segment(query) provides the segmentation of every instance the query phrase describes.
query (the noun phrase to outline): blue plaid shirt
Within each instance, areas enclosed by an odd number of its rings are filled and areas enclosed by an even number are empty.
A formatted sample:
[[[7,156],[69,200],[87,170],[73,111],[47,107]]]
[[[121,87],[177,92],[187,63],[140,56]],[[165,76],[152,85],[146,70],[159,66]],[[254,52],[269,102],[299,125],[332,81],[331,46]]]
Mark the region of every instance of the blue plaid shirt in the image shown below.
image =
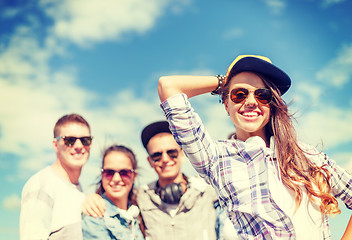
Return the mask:
[[[213,141],[205,130],[200,118],[193,110],[185,94],[178,94],[163,102],[161,106],[168,121],[172,132],[175,139],[184,151],[195,169],[206,181],[214,187],[218,194],[221,206],[225,208],[239,235],[244,239],[296,239],[294,227],[290,218],[275,202],[268,187],[268,165],[274,151],[266,147],[265,142],[259,137],[251,137],[245,142],[237,140],[231,140]],[[307,145],[301,145],[311,154],[307,155],[311,161],[319,166],[326,164],[331,176],[332,194],[342,200],[348,208],[352,208],[352,181],[350,175],[324,154]],[[323,225],[323,239],[330,239],[330,233],[328,221],[328,217],[324,214]]]

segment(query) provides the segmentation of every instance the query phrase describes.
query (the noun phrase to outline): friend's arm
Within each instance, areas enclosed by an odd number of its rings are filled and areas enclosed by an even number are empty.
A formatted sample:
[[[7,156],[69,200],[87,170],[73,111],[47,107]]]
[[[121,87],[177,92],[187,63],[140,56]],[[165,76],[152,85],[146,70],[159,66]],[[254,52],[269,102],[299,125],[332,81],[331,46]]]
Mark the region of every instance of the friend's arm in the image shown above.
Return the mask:
[[[90,216],[97,218],[97,217],[102,218],[106,209],[106,205],[104,199],[99,195],[95,193],[87,196],[82,206],[82,211],[85,215]]]
[[[182,93],[186,94],[188,98],[190,98],[202,94],[210,92],[216,89],[218,85],[218,78],[214,76],[181,76],[175,75],[177,76],[164,76],[159,79],[158,85],[158,89],[159,97],[162,102],[171,97],[177,94]]]

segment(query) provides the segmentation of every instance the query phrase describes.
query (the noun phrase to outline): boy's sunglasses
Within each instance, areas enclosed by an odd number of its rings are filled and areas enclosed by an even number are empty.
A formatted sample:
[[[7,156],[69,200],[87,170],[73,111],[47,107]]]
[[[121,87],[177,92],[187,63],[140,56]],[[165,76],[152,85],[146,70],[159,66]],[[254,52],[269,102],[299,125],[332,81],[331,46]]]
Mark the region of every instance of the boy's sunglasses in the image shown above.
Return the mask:
[[[65,145],[70,147],[74,145],[77,139],[79,139],[81,141],[82,145],[86,146],[90,146],[92,142],[92,138],[91,136],[81,137],[65,136],[60,136],[55,138],[58,142],[61,138],[64,140]]]
[[[119,173],[120,177],[124,180],[130,180],[132,179],[132,175],[136,172],[135,171],[134,169],[124,169],[120,170],[106,169],[102,169],[102,177],[110,181],[113,177],[114,177],[115,173]]]
[[[273,97],[272,93],[269,89],[261,88],[255,90],[249,91],[248,89],[244,88],[236,88],[231,91],[230,98],[234,103],[240,103],[247,99],[248,96],[250,92],[254,92],[254,96],[257,101],[263,104],[269,104],[271,101]]]
[[[160,161],[162,157],[163,153],[164,152],[157,152],[150,154],[150,158],[155,162]],[[175,149],[169,149],[171,150],[167,150],[166,152],[170,158],[175,159],[177,158],[179,154],[179,150]]]

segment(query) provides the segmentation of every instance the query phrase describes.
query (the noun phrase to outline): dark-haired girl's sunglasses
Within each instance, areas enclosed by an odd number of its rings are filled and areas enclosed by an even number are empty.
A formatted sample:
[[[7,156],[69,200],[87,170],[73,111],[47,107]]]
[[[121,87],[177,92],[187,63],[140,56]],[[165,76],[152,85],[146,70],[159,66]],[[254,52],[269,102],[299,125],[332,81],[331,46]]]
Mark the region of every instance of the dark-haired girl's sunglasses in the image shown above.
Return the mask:
[[[102,177],[110,181],[114,176],[117,172],[123,180],[131,180],[133,175],[135,172],[135,170],[133,169],[124,169],[120,170],[106,169],[102,169]]]
[[[58,142],[61,138],[64,140],[65,145],[70,147],[74,145],[77,139],[79,139],[81,141],[82,145],[86,146],[90,146],[92,142],[92,138],[91,136],[81,137],[65,136],[60,136],[55,138]]]
[[[240,103],[247,99],[248,96],[250,92],[253,92],[256,100],[257,101],[262,104],[269,104],[271,101],[273,97],[272,93],[269,89],[261,88],[255,90],[251,90],[251,91],[245,88],[236,88],[231,91],[230,98],[234,103]]]
[[[166,152],[170,158],[175,159],[177,158],[179,154],[179,150],[177,149],[169,149],[171,150],[166,150]],[[156,152],[151,154],[150,153],[150,158],[155,162],[160,161],[162,157],[163,152]]]

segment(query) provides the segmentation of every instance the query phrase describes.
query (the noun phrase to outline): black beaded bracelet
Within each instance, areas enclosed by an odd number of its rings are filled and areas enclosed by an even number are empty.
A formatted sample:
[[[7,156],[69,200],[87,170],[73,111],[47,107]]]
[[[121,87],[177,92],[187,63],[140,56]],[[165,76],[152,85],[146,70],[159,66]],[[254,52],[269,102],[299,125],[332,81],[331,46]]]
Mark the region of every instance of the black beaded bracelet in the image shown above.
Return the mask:
[[[224,79],[225,81],[225,76],[223,75],[218,75],[216,76],[218,80],[218,85],[216,89],[211,92],[212,95],[215,95],[219,94],[219,90],[223,84]]]

